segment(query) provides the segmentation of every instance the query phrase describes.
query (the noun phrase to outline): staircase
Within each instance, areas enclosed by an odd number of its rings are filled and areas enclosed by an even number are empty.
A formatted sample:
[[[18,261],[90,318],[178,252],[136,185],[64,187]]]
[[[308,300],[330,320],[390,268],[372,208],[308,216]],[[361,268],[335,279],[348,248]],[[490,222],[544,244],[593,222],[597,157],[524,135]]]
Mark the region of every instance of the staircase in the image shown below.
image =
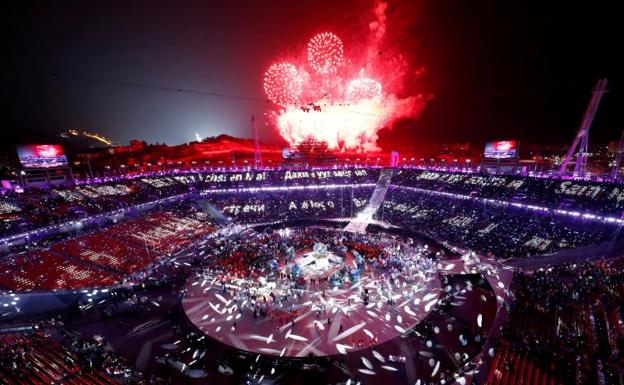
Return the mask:
[[[228,225],[232,223],[232,219],[225,216],[220,210],[215,207],[206,199],[202,199],[197,201],[198,204],[203,211],[210,216],[210,218],[218,224],[222,226]]]
[[[393,175],[393,169],[384,169],[381,173],[374,191],[366,207],[354,218],[349,223],[344,229],[344,231],[361,233],[365,232],[368,225],[372,222],[374,214],[375,214],[383,202],[385,197]]]

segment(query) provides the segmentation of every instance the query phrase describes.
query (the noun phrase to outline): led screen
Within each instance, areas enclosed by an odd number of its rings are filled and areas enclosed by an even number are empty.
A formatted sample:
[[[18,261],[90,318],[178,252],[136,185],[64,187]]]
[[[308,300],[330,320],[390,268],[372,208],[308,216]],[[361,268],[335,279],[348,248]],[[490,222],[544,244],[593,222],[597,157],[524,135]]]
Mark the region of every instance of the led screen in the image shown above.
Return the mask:
[[[501,141],[487,142],[485,146],[484,157],[488,159],[513,159],[517,157],[517,152],[518,146],[517,141],[513,140],[506,141]]]
[[[68,165],[68,161],[62,146],[58,145],[46,145],[21,145],[17,146],[17,151],[20,162],[24,168],[45,168],[64,167]]]

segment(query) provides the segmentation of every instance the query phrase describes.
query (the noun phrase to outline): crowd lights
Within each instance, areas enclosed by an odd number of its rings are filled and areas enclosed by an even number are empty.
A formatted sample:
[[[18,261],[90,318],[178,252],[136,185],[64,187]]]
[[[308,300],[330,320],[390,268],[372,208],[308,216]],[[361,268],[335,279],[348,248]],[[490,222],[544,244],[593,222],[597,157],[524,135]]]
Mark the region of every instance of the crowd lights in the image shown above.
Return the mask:
[[[624,219],[587,213],[571,210],[556,209],[537,205],[518,203],[520,202],[512,202],[487,198],[477,197],[461,194],[429,190],[419,188],[404,186],[392,185],[392,187],[433,195],[449,197],[454,199],[471,200],[482,203],[503,207],[513,207],[525,209],[532,211],[539,212],[548,213],[553,215],[564,216],[575,218],[579,218],[592,221],[608,223],[624,224]]]

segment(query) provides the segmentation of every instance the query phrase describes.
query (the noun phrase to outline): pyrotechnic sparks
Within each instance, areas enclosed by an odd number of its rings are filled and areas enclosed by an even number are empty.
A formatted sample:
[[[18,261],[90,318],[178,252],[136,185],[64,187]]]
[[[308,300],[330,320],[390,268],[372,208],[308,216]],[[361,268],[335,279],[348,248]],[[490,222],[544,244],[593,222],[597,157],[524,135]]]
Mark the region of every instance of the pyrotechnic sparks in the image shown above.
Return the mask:
[[[336,149],[359,149],[367,151],[377,149],[378,131],[387,120],[412,116],[418,113],[425,103],[425,99],[421,97],[412,97],[405,99],[399,99],[392,95],[382,100],[363,99],[351,104],[333,104],[322,101],[318,103],[319,110],[315,111],[294,106],[290,106],[272,115],[274,118],[280,133],[289,143],[294,144],[311,137],[317,140],[326,142],[329,148]]]
[[[310,66],[316,71],[321,74],[328,74],[335,73],[344,60],[344,49],[343,44],[338,36],[330,32],[325,32],[316,35],[309,40],[307,56]]]
[[[264,76],[264,88],[265,92],[271,101],[276,104],[282,106],[299,104],[302,90],[302,76],[294,65],[287,63],[276,63],[269,67]]]
[[[302,62],[291,58],[291,63],[276,63],[269,67],[264,78],[264,89],[268,97],[278,108],[269,115],[279,132],[292,146],[308,138],[326,142],[330,148],[335,150],[354,149],[364,151],[377,150],[378,131],[384,127],[390,126],[398,119],[417,116],[429,98],[415,92],[409,97],[398,97],[395,92],[401,92],[408,65],[402,53],[378,55],[383,50],[382,41],[387,32],[386,3],[379,1],[374,8],[375,20],[368,24],[370,36],[364,49],[346,55],[342,39],[330,32],[319,33],[311,38],[307,46],[307,60]]]
[[[379,101],[382,97],[382,86],[377,80],[364,77],[351,80],[347,85],[346,100],[352,103],[356,103],[361,100],[368,100]]]

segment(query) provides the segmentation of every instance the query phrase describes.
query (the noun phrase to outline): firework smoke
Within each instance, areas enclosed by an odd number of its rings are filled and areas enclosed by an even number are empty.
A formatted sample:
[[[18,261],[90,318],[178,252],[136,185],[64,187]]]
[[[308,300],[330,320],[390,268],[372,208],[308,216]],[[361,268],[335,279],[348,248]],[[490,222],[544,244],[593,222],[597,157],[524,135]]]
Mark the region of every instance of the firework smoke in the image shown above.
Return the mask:
[[[264,76],[264,91],[277,108],[268,114],[280,133],[292,146],[308,138],[326,142],[331,149],[344,150],[374,151],[379,150],[377,145],[378,131],[384,127],[390,127],[399,119],[415,117],[421,112],[429,98],[421,95],[402,97],[396,96],[403,86],[408,68],[408,63],[400,53],[381,55],[388,27],[386,13],[388,5],[385,1],[377,1],[373,10],[374,20],[368,23],[369,34],[365,40],[365,47],[358,52],[349,52],[349,40],[346,45],[338,36],[330,32],[319,33],[311,38],[307,46],[306,61],[292,59],[291,63],[282,62],[271,65]]]

